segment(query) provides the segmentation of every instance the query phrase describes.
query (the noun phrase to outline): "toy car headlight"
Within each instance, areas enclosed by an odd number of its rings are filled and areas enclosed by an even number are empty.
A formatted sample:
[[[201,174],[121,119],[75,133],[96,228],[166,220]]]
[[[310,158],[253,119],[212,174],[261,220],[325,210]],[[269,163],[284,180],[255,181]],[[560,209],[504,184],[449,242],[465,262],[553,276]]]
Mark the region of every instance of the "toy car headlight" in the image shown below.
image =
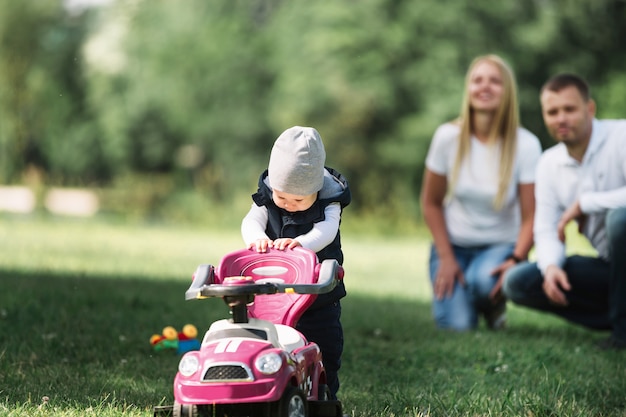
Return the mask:
[[[178,370],[183,376],[188,377],[194,374],[198,370],[199,366],[199,361],[197,355],[185,355],[179,363]]]
[[[264,374],[269,375],[278,372],[282,366],[283,361],[282,356],[275,352],[265,354],[258,357],[255,362],[255,366],[258,371]]]

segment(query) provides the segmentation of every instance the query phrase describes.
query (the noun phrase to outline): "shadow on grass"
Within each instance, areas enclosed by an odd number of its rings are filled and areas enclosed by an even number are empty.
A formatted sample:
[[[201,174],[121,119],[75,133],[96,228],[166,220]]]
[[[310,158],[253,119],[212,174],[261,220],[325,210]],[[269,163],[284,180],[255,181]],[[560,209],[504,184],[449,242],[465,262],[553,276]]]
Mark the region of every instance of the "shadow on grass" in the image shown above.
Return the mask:
[[[228,309],[220,300],[184,301],[184,292],[190,283],[183,280],[149,280],[144,277],[122,278],[44,273],[26,274],[15,271],[0,270],[0,333],[2,340],[0,355],[0,386],[4,397],[17,404],[49,397],[51,404],[75,404],[89,407],[114,399],[145,408],[172,399],[172,384],[178,363],[178,355],[172,351],[154,352],[150,343],[150,336],[161,333],[164,327],[170,325],[179,330],[187,323],[195,324],[201,336],[211,322],[228,314]]]
[[[590,409],[621,409],[626,388],[626,374],[622,355],[593,351],[594,333],[563,323],[557,319],[512,308],[510,312],[511,327],[503,332],[489,332],[481,326],[477,331],[462,333],[437,331],[432,322],[429,303],[400,298],[381,298],[354,293],[342,301],[345,342],[340,395],[346,411],[355,415],[409,415],[410,410],[429,410],[436,416],[459,408],[474,416],[499,409],[505,415],[514,415],[532,404],[542,405],[574,400],[583,403]],[[0,269],[0,394],[10,404],[36,403],[46,395],[52,404],[85,409],[111,401],[148,410],[155,405],[173,402],[172,385],[179,358],[173,351],[153,352],[149,342],[150,336],[169,324],[179,329],[188,322],[196,325],[201,336],[211,322],[227,316],[227,307],[219,300],[185,301],[184,294],[189,282],[182,280],[152,280],[140,276],[123,278],[45,273],[28,274]]]

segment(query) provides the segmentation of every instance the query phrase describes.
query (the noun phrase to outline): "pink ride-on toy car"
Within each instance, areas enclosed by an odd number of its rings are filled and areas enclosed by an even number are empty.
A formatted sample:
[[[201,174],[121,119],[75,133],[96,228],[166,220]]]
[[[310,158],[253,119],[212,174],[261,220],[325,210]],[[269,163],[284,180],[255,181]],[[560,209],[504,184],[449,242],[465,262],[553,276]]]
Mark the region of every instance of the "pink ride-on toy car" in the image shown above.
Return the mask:
[[[342,407],[339,401],[331,400],[320,350],[316,344],[308,341],[294,327],[303,312],[314,302],[316,295],[331,291],[343,276],[343,268],[334,260],[325,260],[319,263],[314,252],[300,248],[283,251],[272,249],[265,253],[245,249],[233,252],[223,257],[217,269],[211,265],[200,265],[195,272],[192,284],[186,292],[186,300],[219,297],[230,307],[232,317],[214,322],[203,337],[200,350],[188,352],[181,358],[174,382],[174,406],[155,407],[155,415],[165,413],[175,416],[211,416],[298,417],[317,416],[342,417]]]

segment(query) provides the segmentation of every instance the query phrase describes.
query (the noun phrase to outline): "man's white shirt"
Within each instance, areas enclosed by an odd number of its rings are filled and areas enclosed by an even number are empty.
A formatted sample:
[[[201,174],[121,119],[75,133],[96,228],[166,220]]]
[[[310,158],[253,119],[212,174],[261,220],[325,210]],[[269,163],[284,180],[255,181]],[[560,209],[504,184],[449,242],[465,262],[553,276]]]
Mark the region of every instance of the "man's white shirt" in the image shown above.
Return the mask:
[[[536,212],[534,226],[535,252],[539,269],[544,273],[549,265],[556,265],[562,268],[565,258],[565,244],[558,239],[557,225],[563,213],[578,199],[582,212],[588,216],[582,231],[601,257],[608,260],[609,256],[605,226],[605,215],[608,209],[626,207],[626,120],[594,120],[590,142],[581,163],[570,157],[564,144],[560,143],[545,151],[542,156],[537,167],[535,191],[536,195]]]

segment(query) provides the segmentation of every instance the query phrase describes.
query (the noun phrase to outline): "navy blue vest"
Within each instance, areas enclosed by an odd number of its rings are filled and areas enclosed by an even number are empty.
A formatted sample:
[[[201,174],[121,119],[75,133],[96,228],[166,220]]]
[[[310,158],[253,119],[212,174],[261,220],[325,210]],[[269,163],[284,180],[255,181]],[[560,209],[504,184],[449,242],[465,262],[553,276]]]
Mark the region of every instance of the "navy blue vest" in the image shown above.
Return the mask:
[[[327,190],[323,189],[319,192],[317,201],[306,211],[291,213],[275,205],[272,198],[272,190],[266,185],[265,180],[268,174],[266,169],[259,178],[258,191],[251,196],[256,206],[266,206],[268,213],[268,222],[265,232],[270,239],[274,240],[280,238],[294,238],[310,231],[314,224],[325,219],[324,210],[330,203],[339,203],[342,210],[351,202],[351,195],[347,180],[336,170],[326,167],[327,171],[342,185],[342,190],[329,196]],[[336,259],[340,265],[343,264],[343,253],[341,247],[340,231],[338,231],[333,242],[318,252],[317,256],[320,262],[326,259]],[[312,308],[318,308],[338,300],[346,295],[345,288],[343,282],[330,293],[319,296]]]

